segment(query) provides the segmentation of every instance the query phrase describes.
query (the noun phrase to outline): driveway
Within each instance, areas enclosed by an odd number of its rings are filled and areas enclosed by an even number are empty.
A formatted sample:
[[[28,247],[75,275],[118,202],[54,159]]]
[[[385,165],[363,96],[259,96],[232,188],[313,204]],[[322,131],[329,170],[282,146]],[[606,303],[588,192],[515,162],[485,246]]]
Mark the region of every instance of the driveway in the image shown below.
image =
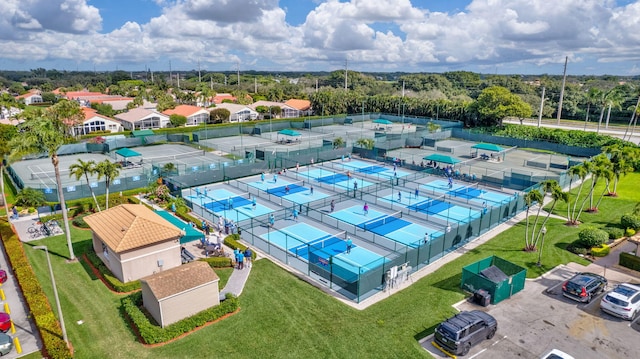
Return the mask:
[[[492,340],[483,342],[473,348],[465,358],[509,359],[514,358],[538,358],[552,349],[559,349],[577,358],[634,358],[640,353],[640,324],[638,319],[632,323],[602,313],[599,308],[599,303],[603,294],[598,295],[590,304],[582,304],[563,297],[561,287],[563,282],[577,272],[589,271],[604,275],[609,281],[609,287],[621,282],[640,282],[640,279],[610,268],[605,268],[592,264],[587,267],[573,263],[556,268],[542,277],[534,280],[527,280],[524,290],[501,303],[484,308],[465,300],[455,306],[460,310],[480,309],[494,316],[499,323],[498,332]],[[436,358],[448,357],[430,344],[434,336],[429,336],[421,341],[422,346]]]

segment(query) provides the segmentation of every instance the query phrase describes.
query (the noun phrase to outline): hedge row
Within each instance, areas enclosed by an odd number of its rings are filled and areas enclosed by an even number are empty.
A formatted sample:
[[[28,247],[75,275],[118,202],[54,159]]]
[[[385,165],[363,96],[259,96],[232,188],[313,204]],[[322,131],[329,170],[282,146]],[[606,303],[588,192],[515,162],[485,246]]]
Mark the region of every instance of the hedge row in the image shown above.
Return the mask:
[[[151,322],[150,320],[141,309],[142,304],[142,296],[141,292],[137,292],[121,299],[122,307],[136,329],[144,343],[149,344],[164,343],[176,338],[185,333],[191,332],[195,329],[235,311],[239,308],[239,302],[232,294],[228,293],[225,300],[219,305],[205,310],[187,318],[163,328],[156,324]]]
[[[247,249],[247,246],[246,246],[239,242],[240,238],[240,234],[234,234],[227,236],[224,240],[225,245],[226,245],[232,249],[238,249],[243,252]],[[256,252],[252,250],[252,260],[255,260],[256,256]]]
[[[208,263],[210,267],[215,268],[219,268],[232,267],[233,265],[232,261],[230,257],[210,257],[206,258],[202,258],[198,260]]]
[[[591,254],[595,257],[604,257],[610,253],[610,248],[607,244],[603,244],[599,247],[595,247],[591,248]]]
[[[633,270],[640,271],[640,257],[637,256],[633,254],[624,252],[621,252],[619,258],[619,263],[620,265]]]
[[[117,292],[126,293],[138,290],[141,288],[140,282],[138,280],[124,283],[115,277],[109,269],[102,261],[93,250],[87,251],[86,255],[89,260],[94,267],[100,272],[103,277],[113,289]]]
[[[43,356],[56,359],[68,358],[72,358],[72,353],[63,338],[61,327],[39,282],[33,270],[26,257],[23,246],[16,234],[12,230],[10,225],[3,220],[0,224],[0,237],[3,242],[7,257],[15,275],[18,284],[21,289],[31,316],[36,324],[38,331],[43,342]]]

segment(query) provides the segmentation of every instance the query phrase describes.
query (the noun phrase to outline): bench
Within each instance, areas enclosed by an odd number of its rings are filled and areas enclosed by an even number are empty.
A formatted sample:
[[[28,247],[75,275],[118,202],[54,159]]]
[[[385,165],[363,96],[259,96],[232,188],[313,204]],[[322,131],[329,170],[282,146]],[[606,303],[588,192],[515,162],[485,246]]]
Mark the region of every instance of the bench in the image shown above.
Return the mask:
[[[185,248],[183,247],[181,250],[181,256],[182,264],[188,263],[194,261],[196,257]]]

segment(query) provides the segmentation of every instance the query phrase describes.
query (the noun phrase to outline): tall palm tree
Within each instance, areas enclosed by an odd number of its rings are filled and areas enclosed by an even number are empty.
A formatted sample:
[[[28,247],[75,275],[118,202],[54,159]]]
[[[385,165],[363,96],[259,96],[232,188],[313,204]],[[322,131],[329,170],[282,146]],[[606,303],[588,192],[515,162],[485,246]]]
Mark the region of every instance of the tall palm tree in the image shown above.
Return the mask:
[[[57,186],[58,196],[62,211],[70,260],[75,260],[75,256],[71,240],[67,209],[64,197],[59,167],[59,160],[57,152],[65,141],[63,134],[64,125],[58,121],[50,118],[42,117],[39,117],[28,120],[23,126],[24,132],[10,141],[10,145],[13,149],[11,157],[20,157],[27,154],[47,153],[54,167],[55,178]]]
[[[586,113],[585,122],[584,128],[586,129],[587,124],[589,120],[590,105],[592,104],[596,104],[598,100],[601,96],[602,91],[596,88],[590,88],[586,94],[587,104],[588,105]]]
[[[542,235],[543,230],[558,202],[559,201],[568,202],[569,198],[568,192],[564,192],[558,183],[554,180],[552,181],[548,181],[546,188],[550,193],[552,199],[552,203],[551,207],[542,223],[533,243],[534,248],[536,247]]]
[[[571,176],[569,188],[570,190],[572,185],[571,183],[575,177],[579,178],[581,182],[578,189],[573,206],[569,205],[567,207],[569,224],[576,225],[578,224],[574,219],[578,201],[585,182],[586,177],[589,173],[588,168],[588,161],[571,167],[568,171],[568,175]]]
[[[95,161],[91,160],[85,162],[81,159],[77,159],[77,163],[71,164],[69,168],[69,176],[75,176],[75,179],[78,180],[82,177],[84,177],[93,199],[95,203],[98,211],[101,211],[100,207],[92,187],[91,186],[89,180],[89,176],[96,173],[96,165]]]
[[[637,147],[627,146],[623,146],[616,144],[602,148],[603,152],[608,155],[612,164],[612,169],[614,176],[613,190],[608,193],[612,196],[617,196],[617,185],[621,177],[634,170],[633,164],[640,156],[640,152]]]
[[[531,243],[529,243],[529,211],[532,204],[536,203],[542,204],[543,199],[543,195],[538,189],[533,189],[524,196],[524,200],[526,205],[526,219],[525,242],[525,251],[531,251],[533,247]]]
[[[112,162],[107,159],[101,162],[96,165],[96,171],[98,175],[98,181],[103,177],[105,178],[106,194],[106,199],[105,208],[108,209],[109,207],[109,191],[110,185],[113,179],[117,177],[120,173],[120,164]]]
[[[612,108],[621,109],[621,105],[624,101],[624,95],[623,90],[618,87],[614,87],[611,91],[607,92],[606,101],[608,108],[607,116],[605,124],[605,128],[608,128],[610,117],[611,112]]]

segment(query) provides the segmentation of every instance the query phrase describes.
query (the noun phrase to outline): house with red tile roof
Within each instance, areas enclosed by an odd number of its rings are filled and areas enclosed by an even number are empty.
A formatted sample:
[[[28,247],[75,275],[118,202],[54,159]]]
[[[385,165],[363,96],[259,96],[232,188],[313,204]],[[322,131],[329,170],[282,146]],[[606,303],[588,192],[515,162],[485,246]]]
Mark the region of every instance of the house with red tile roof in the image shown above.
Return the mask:
[[[297,99],[290,99],[286,101],[285,100],[285,104],[300,111],[300,116],[304,116],[313,114],[312,113],[311,103],[309,100]]]
[[[131,130],[156,129],[168,127],[170,123],[169,116],[154,110],[142,108],[135,108],[123,113],[118,114],[114,116],[122,125],[125,130]]]
[[[18,101],[22,101],[27,105],[35,104],[38,103],[42,103],[43,101],[40,91],[36,90],[32,90],[27,93],[20,95],[19,95],[14,98]]]
[[[172,109],[168,109],[162,112],[164,115],[170,116],[173,114],[181,115],[187,118],[186,126],[195,126],[209,122],[209,111],[201,107],[189,105],[179,105]]]
[[[82,110],[84,117],[84,119],[81,124],[74,125],[72,128],[73,135],[80,135],[98,131],[109,131],[113,133],[117,132],[121,132],[123,128],[122,124],[118,121],[102,115],[98,114],[95,109],[83,107]]]
[[[267,101],[259,100],[248,106],[255,110],[260,106],[265,107],[272,109],[272,108],[279,107],[281,110],[279,114],[273,113],[273,118],[293,118],[300,117],[300,111],[297,109],[285,104],[281,102]],[[268,112],[262,115],[263,118]]]
[[[223,103],[224,100],[232,101],[233,103],[237,102],[237,98],[234,96],[228,93],[217,93],[213,98],[213,102],[214,104],[218,104]]]

